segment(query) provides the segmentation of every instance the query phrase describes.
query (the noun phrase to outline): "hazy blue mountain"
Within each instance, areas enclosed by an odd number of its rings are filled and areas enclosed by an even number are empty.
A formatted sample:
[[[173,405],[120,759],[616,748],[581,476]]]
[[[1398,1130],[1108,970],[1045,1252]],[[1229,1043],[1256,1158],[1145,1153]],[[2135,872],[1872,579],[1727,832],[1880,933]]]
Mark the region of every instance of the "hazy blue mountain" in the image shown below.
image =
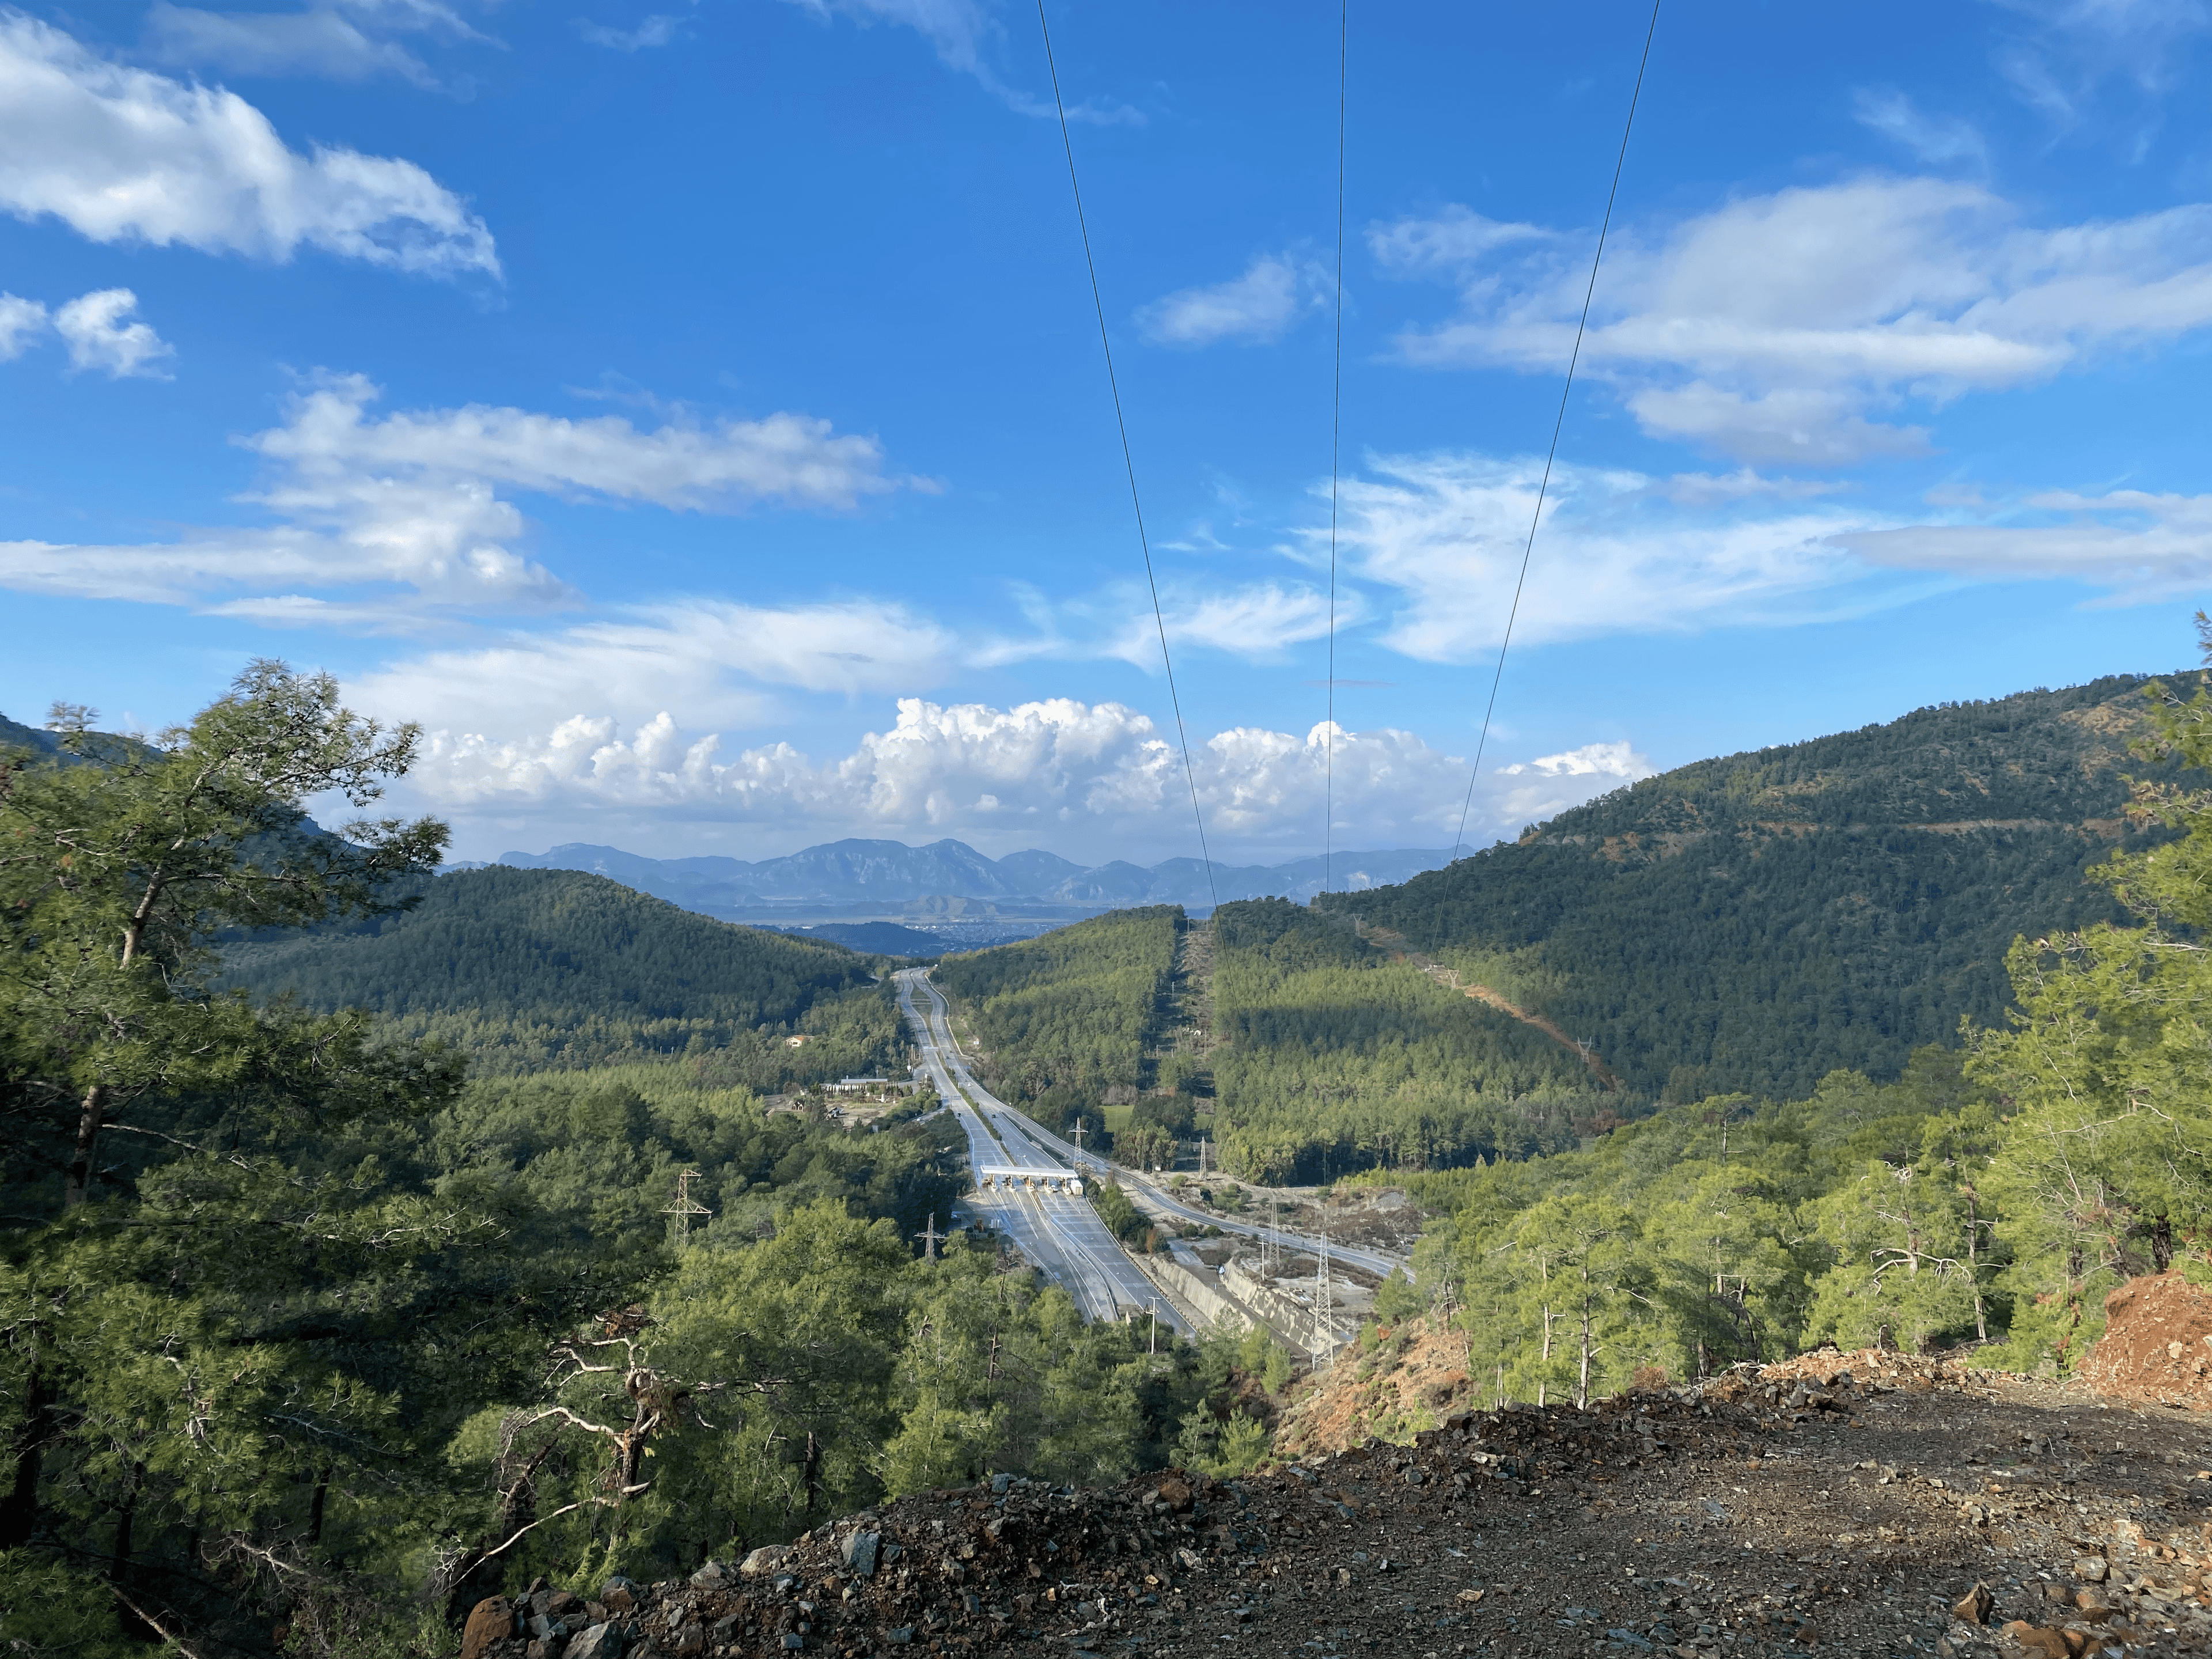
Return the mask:
[[[1033,849],[1012,854],[996,861],[999,872],[1012,884],[1013,890],[1024,894],[1041,894],[1054,890],[1069,878],[1082,874],[1085,867],[1051,853]]]
[[[57,740],[53,734],[42,730],[25,726],[0,714],[0,748],[26,748],[46,753],[54,752]]]
[[[561,869],[597,873],[684,907],[719,915],[804,903],[908,903],[925,899],[1024,900],[1097,909],[1171,902],[1205,908],[1212,902],[1273,895],[1303,900],[1322,890],[1323,860],[1313,855],[1279,866],[1213,865],[1211,884],[1203,862],[1194,858],[1172,859],[1149,868],[1118,860],[1089,869],[1047,851],[1030,849],[995,860],[950,838],[915,848],[895,841],[847,839],[756,863],[719,855],[657,860],[592,843],[566,843],[541,854],[508,851],[497,862],[514,867]],[[1338,854],[1331,867],[1333,889],[1357,890],[1401,881],[1446,863],[1449,854],[1440,850],[1401,849]]]

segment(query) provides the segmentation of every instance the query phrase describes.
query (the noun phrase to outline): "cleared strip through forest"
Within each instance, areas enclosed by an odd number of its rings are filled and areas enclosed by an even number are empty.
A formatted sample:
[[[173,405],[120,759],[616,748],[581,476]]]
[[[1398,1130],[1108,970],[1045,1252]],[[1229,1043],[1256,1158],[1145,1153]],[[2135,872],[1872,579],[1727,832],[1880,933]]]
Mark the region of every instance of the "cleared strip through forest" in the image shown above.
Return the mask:
[[[1521,1008],[1485,985],[1462,985],[1455,971],[1412,949],[1401,934],[1387,928],[1367,926],[1359,927],[1360,937],[1389,951],[1395,960],[1405,960],[1438,982],[1482,1002],[1534,1029],[1577,1055],[1607,1090],[1618,1092],[1622,1086],[1619,1078],[1594,1049],[1573,1038],[1547,1017]]]

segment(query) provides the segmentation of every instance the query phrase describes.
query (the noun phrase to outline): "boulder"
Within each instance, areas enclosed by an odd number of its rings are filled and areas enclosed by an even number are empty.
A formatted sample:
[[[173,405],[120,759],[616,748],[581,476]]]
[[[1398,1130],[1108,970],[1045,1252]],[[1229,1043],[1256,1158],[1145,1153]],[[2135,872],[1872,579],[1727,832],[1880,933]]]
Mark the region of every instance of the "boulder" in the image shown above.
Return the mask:
[[[739,1565],[739,1573],[750,1577],[761,1576],[775,1571],[791,1553],[788,1546],[766,1546],[751,1551]]]
[[[618,1659],[626,1646],[622,1626],[609,1622],[590,1626],[572,1639],[564,1651],[563,1659]]]
[[[514,1632],[514,1613],[513,1605],[504,1596],[495,1596],[478,1602],[471,1612],[465,1625],[459,1659],[481,1659],[493,1644],[506,1639]]]
[[[880,1539],[876,1532],[855,1530],[844,1540],[841,1553],[844,1562],[857,1576],[871,1577],[876,1570]]]
[[[643,1598],[643,1591],[638,1584],[624,1577],[616,1576],[607,1581],[599,1599],[601,1604],[611,1613],[625,1613],[634,1610]]]

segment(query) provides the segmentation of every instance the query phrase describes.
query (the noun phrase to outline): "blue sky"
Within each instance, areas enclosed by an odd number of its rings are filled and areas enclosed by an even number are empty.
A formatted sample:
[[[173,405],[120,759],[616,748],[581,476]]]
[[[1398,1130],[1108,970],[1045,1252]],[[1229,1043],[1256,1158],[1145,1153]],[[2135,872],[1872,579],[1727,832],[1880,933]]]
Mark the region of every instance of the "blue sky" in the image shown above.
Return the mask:
[[[465,857],[572,840],[759,858],[846,833],[1152,860],[1196,848],[1034,10],[985,0],[326,0],[234,12],[126,3],[0,12],[0,710],[28,720],[62,697],[149,730],[187,714],[259,654],[337,672],[356,704],[428,733],[403,802],[451,817]],[[2204,391],[2212,319],[2212,18],[2179,0],[2014,0],[2014,3],[1680,6],[1663,12],[1469,833],[1479,842],[1654,768],[1887,719],[1927,702],[2185,664],[2212,556]],[[1217,856],[1276,859],[1320,849],[1326,748],[1339,848],[1450,844],[1649,12],[1639,4],[1351,7],[1335,735],[1325,740],[1338,7],[1054,3],[1049,13],[1207,829]]]

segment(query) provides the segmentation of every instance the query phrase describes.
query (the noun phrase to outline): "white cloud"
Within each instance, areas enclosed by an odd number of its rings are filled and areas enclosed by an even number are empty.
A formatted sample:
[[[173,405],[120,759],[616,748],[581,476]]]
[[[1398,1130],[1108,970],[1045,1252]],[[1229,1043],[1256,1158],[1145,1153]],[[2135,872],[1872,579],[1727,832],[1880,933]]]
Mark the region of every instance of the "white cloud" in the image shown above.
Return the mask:
[[[674,509],[731,512],[760,501],[836,509],[898,485],[880,471],[880,447],[872,439],[836,435],[825,422],[795,415],[639,430],[618,416],[578,420],[481,404],[368,416],[378,390],[362,376],[330,378],[293,399],[284,424],[240,441],[273,464],[270,482],[243,499],[270,509],[284,522],[276,528],[199,532],[178,543],[114,546],[0,544],[0,585],[33,591],[204,606],[265,621],[405,629],[441,611],[562,606],[576,598],[564,583],[514,549],[527,527],[520,510],[501,492],[520,490],[584,501],[644,502]]]
[[[1980,580],[2065,579],[2107,588],[2121,601],[2148,601],[2200,593],[2212,583],[2212,497],[2121,490],[2099,495],[2051,492],[2033,495],[2024,504],[2040,518],[2064,515],[2063,522],[1919,526],[1850,532],[1837,537],[1838,544],[1875,564],[1946,572]]]
[[[2212,325],[2212,205],[2196,204],[2136,217],[2044,228],[2026,225],[2016,206],[1976,185],[1935,179],[1874,177],[1737,200],[1648,237],[1622,232],[1610,246],[1582,358],[1585,373],[1610,382],[1650,433],[1694,441],[1747,460],[1838,465],[1875,454],[1917,453],[1929,442],[1924,428],[1875,419],[1909,398],[1936,405],[1967,392],[2011,388]],[[1498,366],[1553,374],[1565,367],[1587,278],[1586,245],[1570,259],[1562,241],[1486,235],[1458,209],[1422,226],[1392,225],[1370,237],[1379,259],[1406,273],[1449,271],[1462,292],[1461,315],[1441,326],[1401,332],[1396,346],[1406,361],[1437,367]]]
[[[1039,842],[1180,848],[1188,833],[1188,793],[1180,752],[1149,717],[1122,704],[1048,698],[1006,709],[902,697],[890,728],[864,734],[849,753],[819,763],[781,742],[726,756],[718,736],[694,736],[665,709],[627,726],[603,712],[556,718],[538,708],[532,724],[499,730],[435,724],[411,786],[445,810],[492,815],[518,807],[587,811],[600,817],[630,813],[842,834],[963,835],[987,840],[1035,836]],[[1455,830],[1469,783],[1467,762],[1395,728],[1352,732],[1318,726],[1302,735],[1251,726],[1222,731],[1194,744],[1193,769],[1218,858],[1230,848],[1306,847],[1315,839],[1332,769],[1340,839],[1443,845]],[[1598,745],[1478,781],[1470,842],[1556,811],[1643,773],[1644,759],[1620,744]],[[364,706],[391,713],[374,684],[348,689]]]
[[[164,362],[174,355],[173,348],[146,322],[128,320],[137,310],[137,295],[129,289],[113,289],[90,292],[58,307],[52,323],[68,348],[71,367],[77,371],[98,369],[113,379],[130,377],[170,379]]]
[[[1460,204],[1449,204],[1432,216],[1407,218],[1369,228],[1367,238],[1371,253],[1380,265],[1401,276],[1456,274],[1498,249],[1524,243],[1555,244],[1559,234],[1531,224],[1492,221]]]
[[[2025,36],[2007,41],[1995,55],[1996,65],[2021,99],[2063,131],[2080,126],[2104,82],[2117,77],[2132,83],[2131,93],[2160,94],[2179,83],[2174,70],[2175,50],[2184,40],[2212,27],[2212,14],[2200,0],[1996,0],[1996,3],[2030,22]]]
[[[1170,588],[1163,593],[1162,613],[1171,652],[1208,649],[1250,660],[1273,660],[1293,646],[1325,635],[1328,627],[1328,595],[1304,585],[1262,581],[1206,590]],[[1122,607],[1123,624],[1102,645],[1084,646],[1061,654],[1101,654],[1120,658],[1151,673],[1160,670],[1159,624],[1142,589],[1117,589],[1115,603]],[[1358,620],[1364,611],[1358,596],[1346,590],[1339,594],[1336,622],[1340,630]]]
[[[51,325],[48,312],[44,304],[0,291],[0,362],[9,361],[21,355]]]
[[[288,149],[264,115],[233,93],[103,61],[64,32],[16,12],[0,12],[0,208],[27,221],[52,214],[94,241],[174,245],[286,261],[303,246],[404,270],[446,276],[500,273],[490,231],[460,200],[415,163],[319,146],[307,156]]]
[[[942,64],[958,73],[968,75],[1015,112],[1043,118],[1056,118],[1055,105],[1006,85],[986,59],[983,48],[996,26],[976,0],[786,0],[825,21],[842,15],[865,26],[883,23],[914,29],[929,42]],[[1089,98],[1066,107],[1069,121],[1105,125],[1142,125],[1142,114],[1123,104]]]
[[[541,730],[546,708],[588,710],[587,720],[636,723],[657,710],[682,708],[688,720],[719,726],[757,726],[778,708],[762,686],[847,695],[905,690],[943,678],[960,658],[960,642],[943,627],[899,605],[864,601],[781,608],[701,600],[629,609],[617,618],[589,622],[548,635],[518,638],[493,647],[434,652],[387,665],[363,677],[355,688],[368,705],[396,717],[445,726],[463,719],[473,727],[507,734]]]
[[[592,45],[629,53],[668,45],[678,37],[679,29],[686,19],[674,15],[655,15],[646,17],[636,27],[625,31],[579,19],[574,24],[580,39]]]
[[[297,11],[216,12],[156,0],[144,21],[143,52],[155,62],[247,76],[305,76],[351,82],[390,74],[428,89],[443,84],[428,65],[393,36],[426,32],[459,40],[489,41],[454,11],[426,0],[324,0]]]
[[[389,471],[433,477],[464,478],[574,498],[592,495],[681,509],[725,510],[757,501],[840,510],[908,483],[883,475],[881,446],[874,438],[836,434],[828,421],[782,411],[753,422],[669,422],[648,433],[615,416],[574,420],[512,408],[471,404],[459,409],[398,412],[378,420],[365,416],[379,390],[363,376],[333,377],[294,402],[288,423],[245,441],[248,447],[319,482],[311,489],[348,489],[358,475]]]
[[[1278,339],[1300,319],[1328,307],[1333,286],[1328,270],[1317,262],[1283,254],[1256,255],[1240,276],[1219,284],[1180,289],[1139,310],[1137,319],[1146,336],[1158,343],[1201,347],[1224,340],[1255,344]]]
[[[1713,507],[1758,498],[1802,499],[1837,493],[1848,486],[1834,481],[1763,475],[1747,466],[1728,474],[1683,473],[1656,481],[1651,487],[1655,493],[1678,505],[1691,507]]]
[[[1656,775],[1657,768],[1627,741],[1592,743],[1573,750],[1499,768],[1502,775],[1535,775],[1548,778],[1593,776],[1613,779],[1627,783]]]
[[[1898,143],[1926,165],[1969,164],[1985,169],[1989,161],[1986,141],[1974,125],[1959,118],[1946,119],[1926,115],[1900,91],[1860,88],[1854,95],[1854,114],[1863,125]]]
[[[1871,526],[1867,517],[1833,507],[1769,508],[1748,490],[1738,512],[1670,513],[1663,484],[1635,473],[1555,466],[1513,637],[1526,645],[1616,634],[1661,633],[1760,621],[1778,603],[1860,578],[1864,573],[1833,541],[1838,533]],[[1382,642],[1417,659],[1463,662],[1494,648],[1501,637],[1535,507],[1541,462],[1444,453],[1371,459],[1365,473],[1343,486],[1340,539],[1361,580],[1395,589],[1401,598]]]

